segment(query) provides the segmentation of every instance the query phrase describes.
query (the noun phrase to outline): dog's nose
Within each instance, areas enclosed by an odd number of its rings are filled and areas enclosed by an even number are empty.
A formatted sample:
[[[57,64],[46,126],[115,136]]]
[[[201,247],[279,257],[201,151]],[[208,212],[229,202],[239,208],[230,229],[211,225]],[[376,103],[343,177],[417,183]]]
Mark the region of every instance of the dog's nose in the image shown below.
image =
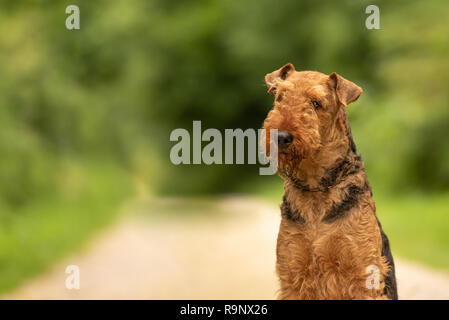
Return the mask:
[[[293,139],[293,137],[289,132],[285,131],[278,131],[278,144],[279,148],[284,149],[288,148],[288,146],[292,143]]]

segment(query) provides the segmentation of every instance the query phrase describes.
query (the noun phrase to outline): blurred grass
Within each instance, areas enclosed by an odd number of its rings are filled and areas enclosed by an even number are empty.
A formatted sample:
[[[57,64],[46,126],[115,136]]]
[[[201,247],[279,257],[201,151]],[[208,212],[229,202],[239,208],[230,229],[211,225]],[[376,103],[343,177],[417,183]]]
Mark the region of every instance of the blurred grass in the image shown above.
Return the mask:
[[[398,196],[388,196],[382,195],[375,197],[378,216],[387,235],[388,235],[393,253],[415,261],[421,262],[433,267],[449,270],[449,193],[441,193],[439,194],[410,194]]]
[[[80,249],[93,234],[111,222],[118,210],[119,206],[132,192],[130,180],[123,170],[107,161],[93,160],[78,162],[68,160],[64,165],[64,173],[58,194],[49,194],[12,212],[1,211],[0,222],[0,293],[12,288],[23,281],[45,270],[70,252]]]

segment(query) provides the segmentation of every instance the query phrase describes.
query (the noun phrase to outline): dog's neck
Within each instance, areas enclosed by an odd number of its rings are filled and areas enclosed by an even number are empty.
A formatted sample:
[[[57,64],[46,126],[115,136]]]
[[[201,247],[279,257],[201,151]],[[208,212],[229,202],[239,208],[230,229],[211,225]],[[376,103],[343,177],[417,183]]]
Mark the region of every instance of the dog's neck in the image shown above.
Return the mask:
[[[333,130],[325,136],[322,142],[322,147],[315,151],[311,156],[304,159],[301,162],[295,176],[288,179],[294,187],[306,192],[326,192],[334,186],[342,182],[347,176],[363,169],[363,163],[360,156],[357,153],[356,147],[352,137],[351,130],[345,115],[336,119],[336,126],[337,130]]]

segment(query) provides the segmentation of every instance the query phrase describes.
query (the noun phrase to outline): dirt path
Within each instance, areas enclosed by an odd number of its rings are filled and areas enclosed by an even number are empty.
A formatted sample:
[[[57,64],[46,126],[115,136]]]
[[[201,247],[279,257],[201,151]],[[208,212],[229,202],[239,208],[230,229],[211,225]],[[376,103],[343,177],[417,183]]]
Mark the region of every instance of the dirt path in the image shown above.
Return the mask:
[[[157,220],[145,218],[139,215],[124,215],[122,220],[109,230],[95,239],[85,252],[68,259],[47,274],[40,277],[4,297],[11,299],[224,299],[275,299],[277,284],[274,269],[274,259],[276,235],[279,224],[279,210],[273,205],[247,198],[233,197],[222,200],[218,209],[225,213],[204,218]],[[397,273],[400,299],[449,299],[449,276],[426,268],[397,259]],[[65,267],[70,264],[78,265],[80,269],[80,290],[68,290],[65,286]]]

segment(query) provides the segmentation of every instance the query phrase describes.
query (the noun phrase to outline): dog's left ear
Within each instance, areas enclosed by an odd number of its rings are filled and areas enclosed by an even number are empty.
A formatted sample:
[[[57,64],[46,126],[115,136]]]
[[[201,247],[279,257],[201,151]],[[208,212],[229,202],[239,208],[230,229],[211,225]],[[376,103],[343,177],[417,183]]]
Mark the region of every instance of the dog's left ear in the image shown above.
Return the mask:
[[[268,88],[268,92],[274,92],[276,88],[276,84],[281,81],[286,80],[289,75],[295,71],[293,64],[289,63],[279,69],[271,73],[270,73],[265,76],[265,81]]]
[[[363,91],[361,88],[354,83],[344,78],[337,74],[338,73],[332,72],[329,76],[328,82],[331,88],[333,88],[336,92],[336,94],[340,102],[345,106],[357,100]]]

